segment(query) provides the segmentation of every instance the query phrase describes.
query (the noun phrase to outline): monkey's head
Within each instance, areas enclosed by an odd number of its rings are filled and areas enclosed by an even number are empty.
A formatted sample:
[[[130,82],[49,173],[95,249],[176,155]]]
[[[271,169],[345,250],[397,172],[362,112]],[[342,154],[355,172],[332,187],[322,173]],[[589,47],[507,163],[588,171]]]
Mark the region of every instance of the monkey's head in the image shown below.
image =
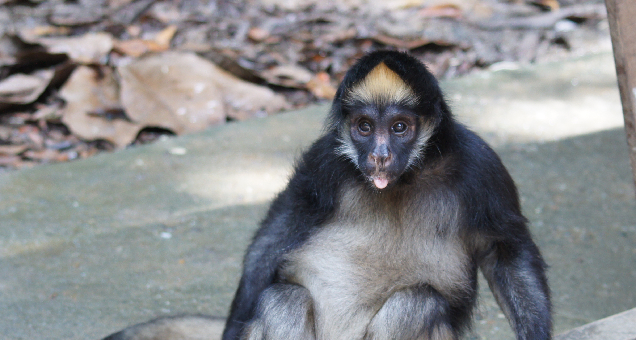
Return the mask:
[[[349,70],[340,86],[334,99],[331,115],[331,127],[337,130],[341,144],[338,151],[352,162],[362,173],[367,180],[380,190],[396,182],[400,177],[418,164],[424,158],[424,151],[429,140],[445,117],[451,118],[436,80],[423,64],[416,59],[404,53],[388,51],[382,51],[369,54],[361,59]]]

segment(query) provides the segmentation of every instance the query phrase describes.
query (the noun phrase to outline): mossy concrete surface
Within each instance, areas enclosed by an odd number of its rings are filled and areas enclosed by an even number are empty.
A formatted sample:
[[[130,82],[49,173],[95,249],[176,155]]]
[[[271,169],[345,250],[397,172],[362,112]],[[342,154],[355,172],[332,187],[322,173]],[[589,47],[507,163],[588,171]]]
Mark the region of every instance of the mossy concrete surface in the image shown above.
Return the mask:
[[[296,157],[320,134],[328,106],[319,106],[300,111],[217,127],[198,134],[169,139],[84,160],[0,174],[0,334],[2,339],[98,339],[125,326],[162,315],[192,313],[225,316],[239,277],[242,254],[273,196],[284,187]],[[559,333],[636,306],[636,203],[611,53],[607,52],[564,62],[481,73],[442,84],[459,119],[478,131],[495,147],[518,184],[525,213],[531,223],[531,229],[548,263],[555,311],[555,331]],[[513,339],[510,328],[482,280],[480,302],[471,339]]]

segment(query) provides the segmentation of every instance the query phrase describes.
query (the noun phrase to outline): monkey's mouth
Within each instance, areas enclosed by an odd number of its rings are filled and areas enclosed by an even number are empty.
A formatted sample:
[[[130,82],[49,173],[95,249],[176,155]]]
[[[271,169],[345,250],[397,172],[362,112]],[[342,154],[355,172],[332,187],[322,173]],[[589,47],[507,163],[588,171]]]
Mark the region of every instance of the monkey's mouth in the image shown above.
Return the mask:
[[[370,176],[370,178],[375,186],[375,187],[379,189],[382,189],[386,188],[390,181],[387,175],[388,174],[379,173],[373,174],[375,175]]]

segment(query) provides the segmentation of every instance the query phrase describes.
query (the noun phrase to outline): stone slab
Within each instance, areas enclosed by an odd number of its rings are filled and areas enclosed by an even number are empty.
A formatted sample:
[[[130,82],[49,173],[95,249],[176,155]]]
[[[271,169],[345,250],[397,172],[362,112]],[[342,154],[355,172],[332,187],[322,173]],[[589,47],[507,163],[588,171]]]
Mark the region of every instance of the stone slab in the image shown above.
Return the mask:
[[[556,337],[556,340],[636,340],[636,309],[632,309],[622,313],[600,320],[594,322],[567,332]]]
[[[158,316],[194,313],[225,317],[238,279],[243,251],[273,196],[283,187],[296,157],[320,132],[328,107],[320,106],[304,110],[210,129],[200,134],[168,139],[149,145],[77,161],[0,174],[0,332],[2,339],[98,339],[125,326]],[[555,308],[555,332],[560,333],[636,306],[636,204],[611,53],[602,53],[564,62],[487,72],[443,83],[457,116],[493,144],[519,185],[524,212],[531,222],[531,229],[550,266],[549,273]],[[474,330],[467,339],[512,339],[510,328],[482,280],[481,295]]]

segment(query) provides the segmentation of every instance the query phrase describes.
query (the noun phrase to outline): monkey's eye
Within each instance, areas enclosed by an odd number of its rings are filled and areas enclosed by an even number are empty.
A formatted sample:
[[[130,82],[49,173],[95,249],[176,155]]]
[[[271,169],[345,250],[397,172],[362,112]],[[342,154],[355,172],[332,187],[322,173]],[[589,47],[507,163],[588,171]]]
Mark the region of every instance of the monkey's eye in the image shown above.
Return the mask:
[[[367,121],[363,121],[358,124],[358,128],[361,133],[366,134],[370,133],[372,128],[370,123]]]
[[[395,133],[400,134],[405,132],[406,131],[408,127],[406,123],[402,122],[396,122],[392,127],[392,131]]]

